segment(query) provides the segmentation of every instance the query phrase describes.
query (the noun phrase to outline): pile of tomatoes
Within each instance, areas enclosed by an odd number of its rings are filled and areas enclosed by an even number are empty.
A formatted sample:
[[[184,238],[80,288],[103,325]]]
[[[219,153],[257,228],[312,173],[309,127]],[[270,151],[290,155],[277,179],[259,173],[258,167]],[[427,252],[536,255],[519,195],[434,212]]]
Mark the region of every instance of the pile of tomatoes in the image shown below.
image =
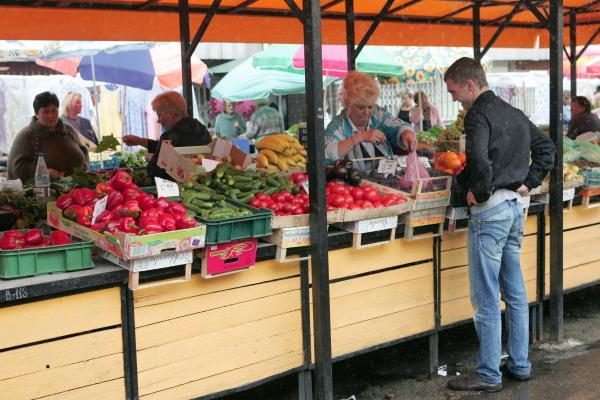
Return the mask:
[[[326,187],[327,201],[327,209],[342,208],[352,210],[388,207],[404,203],[406,200],[402,195],[396,194],[380,194],[372,185],[364,184],[359,187],[342,184],[333,182],[329,182]]]
[[[278,193],[270,195],[260,192],[256,194],[252,200],[250,200],[249,205],[259,208],[267,208],[273,211],[276,216],[281,216],[306,214],[310,211],[309,200],[309,196],[307,193],[303,192],[297,195],[294,195],[287,190],[283,190]]]

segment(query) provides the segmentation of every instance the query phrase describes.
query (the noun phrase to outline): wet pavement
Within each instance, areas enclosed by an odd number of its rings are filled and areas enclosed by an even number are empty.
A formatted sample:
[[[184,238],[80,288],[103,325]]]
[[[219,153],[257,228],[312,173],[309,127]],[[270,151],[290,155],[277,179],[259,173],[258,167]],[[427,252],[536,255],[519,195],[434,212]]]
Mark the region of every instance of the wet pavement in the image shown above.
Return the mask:
[[[600,400],[600,285],[595,287],[565,296],[564,341],[559,344],[542,341],[531,346],[530,356],[534,370],[534,378],[526,382],[504,381],[504,389],[499,393],[456,392],[446,388],[447,381],[458,372],[466,373],[474,369],[477,352],[477,338],[471,323],[440,332],[439,363],[446,366],[448,376],[437,376],[430,380],[426,372],[428,355],[427,339],[419,339],[336,363],[333,368],[335,400],[345,400],[354,396],[356,400],[473,400],[477,399],[498,400]],[[297,400],[297,379],[294,375],[224,399],[227,400]],[[544,337],[548,337],[547,322]]]

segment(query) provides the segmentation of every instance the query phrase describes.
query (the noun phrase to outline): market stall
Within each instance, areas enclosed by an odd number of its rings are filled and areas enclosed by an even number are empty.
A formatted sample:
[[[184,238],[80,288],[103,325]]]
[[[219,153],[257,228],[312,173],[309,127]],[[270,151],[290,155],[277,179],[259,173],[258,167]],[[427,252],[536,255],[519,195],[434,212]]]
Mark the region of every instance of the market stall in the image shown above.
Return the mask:
[[[22,360],[25,353],[38,354],[39,346],[45,346],[40,362],[27,363],[25,373],[13,372],[8,362],[4,370],[14,398],[51,396],[80,398],[95,394],[109,398],[129,397],[164,398],[216,397],[230,391],[236,391],[285,374],[299,373],[299,391],[310,398],[310,363],[316,363],[319,398],[327,398],[331,385],[329,357],[342,358],[423,335],[430,335],[432,346],[430,358],[435,365],[436,333],[444,327],[470,318],[466,295],[464,234],[437,236],[446,205],[430,208],[396,210],[403,220],[394,227],[381,222],[386,229],[379,232],[363,232],[354,224],[354,232],[343,229],[323,229],[330,217],[325,208],[325,172],[317,170],[322,160],[318,135],[312,135],[309,147],[310,192],[318,198],[311,202],[310,226],[322,225],[313,236],[313,260],[318,268],[309,273],[307,261],[280,263],[271,260],[283,246],[265,243],[257,246],[255,268],[246,265],[236,273],[208,278],[201,265],[185,282],[131,291],[122,286],[131,276],[128,270],[99,263],[93,273],[82,271],[71,277],[45,276],[20,284],[4,280],[1,285],[3,303],[11,306],[0,310],[0,319],[33,335],[15,329],[3,345],[3,357]],[[544,206],[530,207],[523,264],[529,287],[539,291],[528,299],[537,307],[547,285],[543,285],[545,245]],[[591,255],[573,257],[564,280],[572,288],[597,282],[593,266],[599,262]],[[565,228],[592,235],[599,229],[598,215],[594,209],[574,207],[574,214],[564,214]],[[319,85],[309,85],[309,131],[318,132]],[[75,357],[61,363],[64,352],[55,351],[61,345],[69,346],[75,340],[86,350],[73,353]],[[68,310],[76,299],[93,306],[80,314]],[[309,51],[320,54],[320,40],[307,34]],[[110,337],[103,351],[93,354],[102,340],[94,336],[100,332]],[[68,367],[85,369],[91,360],[101,360],[94,368],[69,374]],[[318,55],[314,65],[307,65],[307,74],[320,76]],[[314,315],[310,319],[310,275],[313,282]],[[40,315],[24,324],[19,317],[25,312]],[[434,236],[412,241],[406,239],[407,233]],[[372,3],[361,3],[361,12],[369,13]],[[58,318],[85,322],[53,324]],[[416,208],[418,191],[407,196]],[[116,22],[121,15],[118,11],[105,21]],[[470,29],[457,28],[470,41]],[[360,242],[357,250],[357,234],[365,233]],[[390,243],[367,247],[373,241]],[[374,215],[363,215],[360,220],[374,219]],[[383,24],[393,29],[394,19]],[[38,12],[60,12],[55,10],[34,9]],[[423,27],[419,19],[408,22]],[[299,251],[300,258],[306,257],[306,249]],[[118,357],[122,362],[103,363]],[[534,279],[531,265],[537,265]],[[307,14],[305,25],[312,26]],[[324,12],[326,24],[332,23]],[[314,325],[314,342],[310,337]]]

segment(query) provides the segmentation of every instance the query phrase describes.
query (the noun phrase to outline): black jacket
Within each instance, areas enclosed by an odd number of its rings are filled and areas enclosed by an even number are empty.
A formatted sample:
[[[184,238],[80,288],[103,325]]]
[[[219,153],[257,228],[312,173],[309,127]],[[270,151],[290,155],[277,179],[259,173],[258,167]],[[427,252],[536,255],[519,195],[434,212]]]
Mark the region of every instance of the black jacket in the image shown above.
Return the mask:
[[[567,136],[571,139],[576,139],[576,137],[584,133],[592,131],[600,131],[600,120],[597,115],[590,112],[583,112],[573,117],[569,123]]]
[[[174,147],[205,145],[210,143],[212,139],[206,127],[198,121],[189,117],[184,117],[169,130],[164,132],[160,137],[159,141],[153,140],[148,140],[148,151],[154,154],[148,164],[147,168],[148,174],[150,178],[159,177],[165,179],[174,180],[164,169],[160,168],[157,164],[161,145],[163,140],[171,140]]]
[[[467,167],[460,176],[460,180],[474,195],[478,203],[486,202],[495,190],[503,188],[516,191],[523,183],[530,189],[539,186],[546,175],[553,167],[556,148],[553,142],[548,138],[519,110],[513,107],[488,90],[477,98],[465,117],[466,149]]]

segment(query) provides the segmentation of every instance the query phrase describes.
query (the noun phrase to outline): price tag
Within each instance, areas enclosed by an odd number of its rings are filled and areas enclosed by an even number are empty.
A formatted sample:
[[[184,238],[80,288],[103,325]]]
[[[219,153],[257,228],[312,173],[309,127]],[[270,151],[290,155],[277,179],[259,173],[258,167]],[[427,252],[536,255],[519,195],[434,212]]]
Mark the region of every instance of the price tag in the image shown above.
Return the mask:
[[[179,196],[179,188],[177,183],[164,179],[155,176],[155,181],[157,189],[157,197],[175,197]]]
[[[96,202],[94,207],[91,224],[92,223],[93,225],[96,221],[96,218],[103,212],[105,211],[107,203],[108,197],[109,196],[104,196],[104,197]]]
[[[302,187],[307,194],[309,194],[309,180],[307,179],[301,182]]]
[[[398,158],[398,164],[400,167],[401,168],[406,168],[407,166],[407,156],[402,156]]]
[[[395,174],[398,164],[397,160],[383,159],[379,161],[377,172],[386,175],[392,174],[393,175]]]
[[[426,168],[431,168],[428,157],[419,157],[419,162]]]

